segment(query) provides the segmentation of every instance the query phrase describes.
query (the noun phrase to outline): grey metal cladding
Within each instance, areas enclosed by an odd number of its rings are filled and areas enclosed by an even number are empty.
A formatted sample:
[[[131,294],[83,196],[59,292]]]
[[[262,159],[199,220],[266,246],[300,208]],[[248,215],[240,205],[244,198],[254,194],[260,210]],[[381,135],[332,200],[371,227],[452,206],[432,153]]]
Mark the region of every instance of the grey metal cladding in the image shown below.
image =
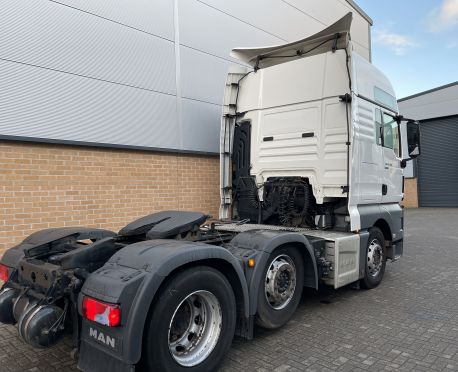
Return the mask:
[[[458,115],[453,117],[438,119],[425,122],[421,122],[421,155],[417,158],[419,202],[420,206],[425,207],[458,207],[458,168],[455,161],[458,157]]]
[[[317,2],[313,0],[232,0],[47,0],[3,0],[0,13],[0,81],[2,88],[0,92],[0,136],[5,139],[29,140],[109,146],[135,146],[154,150],[204,152],[217,153],[222,99],[225,79],[230,65],[241,63],[228,55],[233,47],[271,45],[293,40],[317,31],[347,12],[350,7],[345,1]],[[362,36],[353,36],[357,43],[367,34],[367,28]],[[353,23],[360,28],[361,16]]]
[[[139,146],[153,146],[171,148],[179,148],[178,127],[175,96],[167,95],[72,75],[0,60],[0,101],[2,105],[0,112],[0,134],[5,135],[60,139],[118,144],[127,144]]]
[[[286,2],[279,0],[250,0],[249,2],[241,0],[235,0],[231,1],[223,0],[198,0],[199,2],[219,10],[250,25],[285,41],[291,41],[300,38],[300,35],[305,35],[312,34],[322,29],[325,24],[304,12],[300,11]]]
[[[174,41],[173,13],[174,1],[172,0],[109,0],[53,0],[54,2],[72,7],[76,7],[81,10],[143,31],[155,35],[165,38],[171,41]]]
[[[399,107],[400,111],[404,116],[412,118],[416,120],[423,120],[455,115],[458,115],[458,82],[456,82],[408,97],[399,100]]]
[[[5,59],[84,76],[171,94],[176,93],[174,44],[170,41],[129,28],[72,8],[48,1],[21,0],[3,7],[0,13],[0,57]]]
[[[211,54],[230,60],[229,54],[232,48],[238,46],[268,45],[282,43],[283,40],[225,13],[196,0],[179,1],[179,22],[180,44]]]
[[[200,151],[211,152],[217,152],[219,144],[219,130],[221,111],[221,106],[187,99],[182,99],[182,120],[183,142],[183,150],[190,150],[198,148]]]
[[[233,63],[221,58],[216,57],[181,45],[180,51],[181,79],[181,93],[184,98],[190,98],[219,105],[222,105],[223,96],[226,77],[229,68]],[[216,119],[219,122],[221,110],[220,110]]]

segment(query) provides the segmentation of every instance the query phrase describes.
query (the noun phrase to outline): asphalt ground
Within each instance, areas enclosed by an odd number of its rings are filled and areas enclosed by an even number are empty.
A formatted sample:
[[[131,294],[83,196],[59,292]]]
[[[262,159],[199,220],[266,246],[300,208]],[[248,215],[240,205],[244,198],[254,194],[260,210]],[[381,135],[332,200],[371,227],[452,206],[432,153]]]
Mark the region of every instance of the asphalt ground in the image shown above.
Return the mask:
[[[426,209],[406,210],[406,218],[404,256],[395,263],[388,263],[383,282],[378,288],[371,290],[357,290],[347,287],[337,290],[323,288],[318,292],[305,290],[299,307],[292,320],[280,330],[272,331],[256,329],[254,341],[235,340],[221,367],[221,371],[366,371],[388,371],[392,370],[409,371],[458,371],[458,209]],[[71,346],[69,340],[65,339],[51,349],[33,349],[19,339],[16,328],[12,326],[0,325],[0,371],[77,371],[75,363],[70,357]]]

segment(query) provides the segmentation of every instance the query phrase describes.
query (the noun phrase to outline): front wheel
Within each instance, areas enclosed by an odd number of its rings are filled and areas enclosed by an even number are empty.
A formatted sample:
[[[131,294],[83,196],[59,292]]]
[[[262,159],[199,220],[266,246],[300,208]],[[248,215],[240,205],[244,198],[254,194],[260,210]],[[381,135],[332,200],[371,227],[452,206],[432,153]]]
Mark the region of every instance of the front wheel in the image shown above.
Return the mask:
[[[363,288],[370,289],[377,287],[381,282],[384,275],[386,264],[386,259],[385,240],[382,231],[376,227],[372,227],[369,231],[368,243],[366,247],[366,257],[365,274],[360,282]]]
[[[177,275],[162,289],[149,318],[143,352],[144,367],[148,371],[211,371],[216,369],[231,345],[235,329],[236,317],[236,307],[235,298],[231,285],[223,274],[209,267],[194,267]]]

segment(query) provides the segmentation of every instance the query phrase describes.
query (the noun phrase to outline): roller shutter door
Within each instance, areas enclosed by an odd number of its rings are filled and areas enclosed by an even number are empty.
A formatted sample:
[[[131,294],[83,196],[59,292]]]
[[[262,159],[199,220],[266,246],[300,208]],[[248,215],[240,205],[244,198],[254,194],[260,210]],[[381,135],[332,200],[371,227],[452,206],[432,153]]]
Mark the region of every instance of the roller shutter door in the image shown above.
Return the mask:
[[[425,207],[458,207],[458,116],[446,118],[429,120],[421,123],[421,154],[418,160],[419,202],[420,206]]]

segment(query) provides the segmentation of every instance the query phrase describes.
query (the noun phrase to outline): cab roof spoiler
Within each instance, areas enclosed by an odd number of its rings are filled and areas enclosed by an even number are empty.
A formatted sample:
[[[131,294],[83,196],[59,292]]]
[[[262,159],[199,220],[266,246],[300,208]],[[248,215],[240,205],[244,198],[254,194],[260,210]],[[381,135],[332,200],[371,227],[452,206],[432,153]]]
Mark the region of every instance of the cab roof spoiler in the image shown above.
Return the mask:
[[[236,48],[232,50],[231,56],[240,60],[251,66],[256,70],[260,68],[265,68],[293,60],[319,54],[346,48],[350,39],[350,29],[352,21],[352,13],[350,12],[343,17],[325,29],[309,37],[300,40],[285,44],[267,47],[255,48]]]

